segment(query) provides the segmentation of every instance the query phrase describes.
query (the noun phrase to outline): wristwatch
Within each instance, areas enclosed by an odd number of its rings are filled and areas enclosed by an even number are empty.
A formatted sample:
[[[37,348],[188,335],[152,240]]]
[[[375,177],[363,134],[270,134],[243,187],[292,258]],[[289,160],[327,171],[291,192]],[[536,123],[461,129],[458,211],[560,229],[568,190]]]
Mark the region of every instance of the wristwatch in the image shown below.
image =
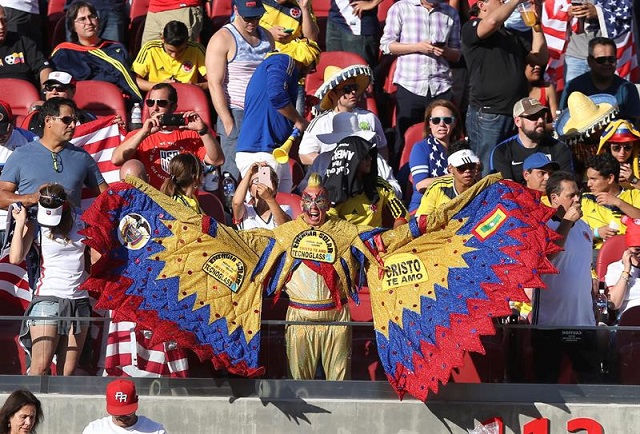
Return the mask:
[[[205,125],[204,128],[196,132],[201,136],[202,136],[206,135],[209,131],[209,129],[208,125]]]
[[[640,183],[640,179],[638,179],[634,174],[629,180],[629,183],[632,185],[636,185],[639,181]]]

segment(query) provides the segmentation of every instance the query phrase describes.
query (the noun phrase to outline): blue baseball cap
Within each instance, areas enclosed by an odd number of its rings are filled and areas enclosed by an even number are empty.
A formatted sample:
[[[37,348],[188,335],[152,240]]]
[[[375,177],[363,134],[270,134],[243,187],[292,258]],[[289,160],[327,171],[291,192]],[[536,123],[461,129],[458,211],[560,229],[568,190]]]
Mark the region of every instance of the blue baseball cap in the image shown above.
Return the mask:
[[[558,170],[560,166],[558,163],[551,160],[548,155],[540,152],[536,152],[525,159],[523,163],[523,170],[528,171],[534,169],[540,169],[546,166],[552,166],[553,170]]]
[[[244,18],[252,18],[262,16],[266,12],[261,0],[234,0],[239,15]]]

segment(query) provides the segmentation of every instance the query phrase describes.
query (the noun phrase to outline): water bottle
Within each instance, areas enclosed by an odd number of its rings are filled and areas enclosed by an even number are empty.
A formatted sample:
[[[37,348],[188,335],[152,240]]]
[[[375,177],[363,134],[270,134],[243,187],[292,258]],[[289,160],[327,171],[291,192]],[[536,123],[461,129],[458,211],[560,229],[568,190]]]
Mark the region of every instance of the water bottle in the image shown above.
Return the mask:
[[[139,103],[135,102],[133,107],[131,111],[131,116],[130,123],[129,127],[130,131],[137,129],[140,129],[142,126],[142,111]]]
[[[596,304],[597,324],[602,325],[607,324],[608,320],[608,298],[606,294],[604,289],[599,289],[596,299]]]
[[[230,211],[232,209],[232,205],[233,197],[235,193],[236,189],[235,181],[228,172],[224,172],[223,185],[223,192],[225,200],[225,204]]]

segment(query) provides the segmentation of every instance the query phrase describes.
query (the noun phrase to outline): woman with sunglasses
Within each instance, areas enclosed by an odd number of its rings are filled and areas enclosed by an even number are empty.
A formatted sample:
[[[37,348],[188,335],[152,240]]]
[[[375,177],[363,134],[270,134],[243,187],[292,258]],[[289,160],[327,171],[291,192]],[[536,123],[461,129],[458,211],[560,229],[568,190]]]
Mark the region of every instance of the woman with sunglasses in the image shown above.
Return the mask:
[[[32,300],[25,314],[26,318],[37,317],[23,322],[20,334],[21,341],[31,356],[29,375],[47,375],[54,355],[57,356],[56,368],[58,375],[73,375],[85,341],[89,324],[78,319],[92,316],[88,293],[80,287],[88,276],[89,252],[83,241],[84,237],[79,233],[83,226],[76,209],[72,205],[63,186],[59,184],[44,185],[38,192],[37,221],[29,220],[26,208],[18,203],[13,206],[11,212],[16,222],[9,254],[11,264],[20,264],[33,245],[40,254],[40,271]],[[56,316],[71,318],[58,320]]]
[[[612,154],[620,164],[620,170],[619,181],[623,188],[635,188],[640,189],[640,169],[639,165],[640,143],[640,131],[636,130],[631,122],[623,119],[619,119],[611,122],[605,129],[602,134],[597,154],[608,153]]]
[[[413,213],[418,208],[423,194],[429,185],[438,178],[447,175],[447,150],[450,143],[462,136],[462,129],[458,121],[460,118],[459,111],[453,103],[447,100],[440,99],[430,103],[425,110],[424,125],[424,139],[413,144],[409,160],[409,165],[413,182],[413,192],[409,207],[409,211]]]
[[[290,206],[277,204],[276,195],[278,191],[278,177],[274,170],[265,162],[257,162],[252,165],[246,175],[242,179],[233,197],[232,207],[233,213],[233,223],[241,230],[259,228],[272,229],[291,220],[292,211]],[[248,192],[249,198],[248,202],[245,201]]]

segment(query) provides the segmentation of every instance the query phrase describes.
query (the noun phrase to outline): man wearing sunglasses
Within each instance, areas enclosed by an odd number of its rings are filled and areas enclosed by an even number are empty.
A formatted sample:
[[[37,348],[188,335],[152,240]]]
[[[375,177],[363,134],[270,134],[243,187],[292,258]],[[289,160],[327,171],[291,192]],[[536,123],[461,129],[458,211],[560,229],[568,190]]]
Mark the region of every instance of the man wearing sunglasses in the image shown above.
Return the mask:
[[[237,180],[240,176],[235,160],[238,136],[244,117],[246,88],[255,70],[269,52],[273,51],[275,43],[271,33],[258,24],[265,10],[260,0],[234,0],[234,17],[231,23],[227,24],[213,35],[207,46],[205,59],[208,85],[214,108],[218,116],[216,128],[226,160],[220,170],[228,172]]]
[[[619,108],[619,118],[627,119],[636,122],[640,119],[640,98],[636,86],[631,82],[617,75],[616,71],[618,62],[615,42],[611,38],[597,37],[589,41],[587,62],[589,67],[589,71],[578,76],[569,82],[564,89],[560,103],[561,110],[567,108],[569,95],[574,91],[578,91],[588,96],[605,93],[615,97]]]
[[[74,206],[80,206],[82,188],[86,187],[97,192],[102,192],[108,188],[93,158],[84,150],[69,143],[74,134],[77,122],[76,105],[72,100],[65,98],[52,98],[43,104],[41,115],[44,121],[44,130],[42,138],[17,148],[8,159],[0,177],[0,208],[6,209],[12,203],[20,202],[27,207],[38,203],[38,191],[42,185],[54,182],[63,185],[68,194],[68,198]]]
[[[197,113],[193,111],[177,114],[181,116],[180,125],[166,125],[167,117],[174,114],[178,104],[178,95],[174,87],[168,83],[158,83],[152,87],[145,101],[149,116],[143,123],[142,128],[130,132],[112,154],[112,163],[120,167],[124,162],[135,158],[141,161],[145,166],[150,179],[149,183],[156,188],[160,188],[164,180],[169,177],[169,163],[175,155],[188,152],[198,156],[204,163],[214,166],[220,166],[224,161],[224,156],[219,144],[210,128]]]
[[[513,108],[513,117],[517,130],[517,134],[496,145],[491,154],[491,162],[490,173],[500,172],[504,178],[513,180],[519,183],[524,183],[523,170],[523,163],[525,159],[535,153],[541,153],[547,155],[558,164],[561,170],[573,172],[573,165],[571,151],[566,144],[557,140],[545,131],[545,127],[549,109],[534,98],[526,97],[517,101]]]

